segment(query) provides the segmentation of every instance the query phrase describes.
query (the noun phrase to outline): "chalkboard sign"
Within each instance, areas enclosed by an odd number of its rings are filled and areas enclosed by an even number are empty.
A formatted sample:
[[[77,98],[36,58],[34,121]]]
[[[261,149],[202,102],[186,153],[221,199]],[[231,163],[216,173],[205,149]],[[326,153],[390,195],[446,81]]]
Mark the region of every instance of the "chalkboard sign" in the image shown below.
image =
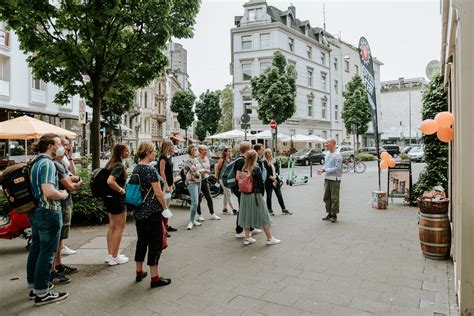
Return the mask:
[[[387,192],[388,196],[393,200],[393,198],[403,198],[408,202],[412,193],[412,177],[411,162],[399,162],[393,167],[388,167],[388,175]]]

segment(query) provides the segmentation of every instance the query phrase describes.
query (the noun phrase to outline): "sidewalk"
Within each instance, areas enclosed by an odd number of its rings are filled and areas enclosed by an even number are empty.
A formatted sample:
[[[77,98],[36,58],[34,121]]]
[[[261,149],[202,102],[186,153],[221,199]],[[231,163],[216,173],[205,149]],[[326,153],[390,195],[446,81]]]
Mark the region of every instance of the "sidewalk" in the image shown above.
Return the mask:
[[[162,288],[149,290],[149,277],[139,284],[134,283],[135,264],[131,262],[122,266],[109,267],[104,264],[106,226],[74,228],[66,245],[79,250],[78,254],[63,259],[81,270],[72,276],[73,283],[56,288],[68,291],[70,296],[66,301],[37,308],[27,298],[25,275],[26,254],[24,240],[0,240],[0,315],[24,314],[73,315],[130,315],[134,314],[147,315],[202,315],[206,314],[219,315],[298,315],[302,314],[341,315],[388,314],[399,315],[411,315],[456,314],[453,288],[453,264],[449,261],[432,261],[423,257],[419,246],[416,209],[398,204],[390,204],[388,210],[373,210],[369,204],[371,193],[376,187],[376,168],[370,164],[366,173],[344,175],[341,190],[341,213],[337,224],[320,221],[324,215],[322,202],[323,186],[322,177],[312,177],[308,185],[283,188],[287,206],[295,215],[289,216],[280,215],[280,207],[274,206],[277,215],[272,218],[274,235],[282,240],[282,245],[266,246],[264,235],[256,235],[257,244],[245,246],[234,235],[235,216],[222,216],[220,221],[206,220],[202,226],[189,231],[185,231],[188,215],[187,209],[174,208],[171,225],[179,227],[170,239],[170,248],[164,251],[160,264],[160,275],[172,278],[172,285]],[[135,234],[134,224],[131,220],[127,225],[123,242],[124,252],[133,261]],[[214,204],[219,217],[222,203],[221,195]],[[209,215],[205,205],[202,212],[207,219]],[[416,175],[422,164],[415,164]],[[386,177],[382,182],[386,187]]]

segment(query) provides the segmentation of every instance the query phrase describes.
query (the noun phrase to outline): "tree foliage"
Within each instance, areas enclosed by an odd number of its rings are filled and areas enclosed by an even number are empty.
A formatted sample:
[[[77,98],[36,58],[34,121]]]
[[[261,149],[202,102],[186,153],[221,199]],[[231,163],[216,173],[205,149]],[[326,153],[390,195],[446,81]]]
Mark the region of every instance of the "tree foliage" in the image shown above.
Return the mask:
[[[252,90],[252,97],[258,101],[258,117],[265,125],[275,120],[279,125],[293,116],[296,110],[296,106],[295,102],[296,96],[296,74],[293,66],[287,66],[286,58],[280,51],[276,51],[273,56],[272,66],[268,68],[261,75],[252,78],[251,82]]]
[[[221,116],[222,116],[220,104],[220,96],[218,91],[215,92],[207,90],[207,91],[201,94],[199,99],[196,104],[195,111],[198,119],[201,124],[200,128],[203,129],[204,134],[204,138],[208,131],[211,135],[216,133]]]
[[[233,92],[232,88],[229,83],[224,89],[220,91],[220,92],[221,118],[220,118],[218,127],[217,132],[221,133],[227,131],[232,130],[233,124]]]
[[[372,111],[364,85],[361,77],[357,75],[348,83],[346,91],[343,92],[344,100],[344,107],[342,113],[342,117],[345,127],[348,132],[351,132],[354,125],[356,135],[357,137],[366,133],[368,129],[368,125],[372,118]]]
[[[201,121],[197,121],[197,123],[195,127],[194,134],[196,138],[200,141],[204,141],[206,137],[206,129],[204,123]]]
[[[171,37],[182,38],[192,37],[192,29],[200,4],[200,0],[150,0],[144,1],[118,0],[63,0],[58,2],[26,0],[3,0],[0,6],[0,19],[6,22],[9,28],[14,30],[20,41],[20,47],[28,56],[27,61],[35,77],[59,86],[61,90],[55,97],[55,103],[65,104],[71,95],[77,95],[89,101],[93,109],[93,117],[91,125],[91,147],[93,158],[93,168],[99,167],[99,132],[102,107],[105,99],[110,103],[121,98],[124,108],[131,105],[131,95],[133,90],[145,86],[153,79],[159,76],[167,63],[167,59],[162,52]]]
[[[186,140],[187,138],[187,130],[191,125],[194,120],[193,106],[196,98],[192,92],[188,91],[181,90],[176,92],[172,98],[171,107],[171,111],[178,114],[177,119],[180,125],[180,128],[186,130]]]
[[[434,186],[441,185],[446,191],[448,188],[448,169],[449,165],[448,154],[448,144],[440,141],[435,133],[434,135],[423,135],[422,140],[424,147],[425,161],[427,165],[421,173],[418,180],[413,187],[412,202],[415,202],[418,197],[422,196],[423,192],[427,190],[431,190]],[[423,94],[423,106],[422,119],[433,119],[437,113],[449,110],[446,91],[444,89],[444,79],[442,74],[434,77]]]

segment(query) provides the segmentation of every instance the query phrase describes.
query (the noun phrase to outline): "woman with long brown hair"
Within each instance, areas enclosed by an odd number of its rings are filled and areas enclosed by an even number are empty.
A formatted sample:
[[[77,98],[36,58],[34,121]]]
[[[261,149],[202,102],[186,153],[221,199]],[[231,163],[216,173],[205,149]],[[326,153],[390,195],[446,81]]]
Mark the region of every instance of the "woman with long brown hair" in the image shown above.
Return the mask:
[[[109,220],[109,225],[107,235],[108,254],[105,261],[110,265],[124,264],[128,262],[129,259],[123,255],[119,254],[119,249],[125,225],[127,214],[127,209],[125,201],[125,185],[127,177],[126,169],[122,161],[130,156],[130,152],[128,146],[122,143],[116,143],[113,148],[111,157],[105,166],[105,167],[110,173],[107,182],[111,192],[104,198],[104,204],[108,212]]]
[[[281,191],[281,181],[279,178],[279,167],[274,163],[271,149],[266,148],[264,152],[264,166],[267,171],[267,177],[265,181],[266,198],[267,204],[267,208],[270,214],[274,217],[274,213],[272,207],[272,192],[274,191],[277,198],[279,204],[282,210],[282,214],[287,215],[292,215],[292,213],[286,209],[283,197]]]
[[[232,152],[229,147],[225,147],[217,164],[215,168],[215,175],[216,179],[218,179],[220,184],[223,189],[224,196],[223,203],[223,214],[230,215],[227,207],[229,207],[236,215],[237,211],[233,206],[231,198],[231,191],[229,188],[225,187],[223,182],[222,177],[228,165],[232,159]]]
[[[172,156],[174,152],[174,146],[172,140],[164,140],[161,147],[161,154],[158,162],[155,167],[157,168],[159,174],[164,181],[163,191],[167,202],[167,206],[169,206],[171,201],[171,195],[174,189],[173,164],[172,160]],[[167,231],[177,231],[177,229],[173,227],[168,225],[167,227]]]
[[[273,245],[281,243],[281,241],[273,236],[270,227],[271,226],[269,214],[263,200],[264,186],[261,169],[257,166],[257,152],[254,150],[248,150],[242,171],[237,171],[236,178],[239,184],[239,189],[241,193],[238,225],[244,228],[244,233],[245,237],[244,241],[244,245],[248,245],[257,242],[254,238],[251,237],[250,232],[251,227],[263,229],[267,238],[266,245]]]

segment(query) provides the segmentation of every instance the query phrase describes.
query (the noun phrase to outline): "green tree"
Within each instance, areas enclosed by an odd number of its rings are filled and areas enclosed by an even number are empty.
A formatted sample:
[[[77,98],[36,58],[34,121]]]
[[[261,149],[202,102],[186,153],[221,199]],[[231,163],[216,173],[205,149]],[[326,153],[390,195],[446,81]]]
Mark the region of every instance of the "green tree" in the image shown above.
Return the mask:
[[[116,0],[62,0],[53,5],[51,1],[17,0],[3,0],[0,6],[0,19],[6,22],[9,27],[14,30],[20,41],[20,47],[28,56],[27,61],[35,77],[59,86],[61,90],[55,97],[55,103],[65,104],[71,95],[77,95],[89,101],[94,111],[91,126],[91,149],[93,158],[92,163],[93,168],[99,167],[100,141],[100,121],[104,100],[117,99],[110,94],[118,94],[124,103],[129,102],[131,92],[137,88],[146,86],[151,80],[159,76],[168,62],[165,56],[162,52],[171,37],[182,38],[192,37],[192,29],[200,4],[200,0],[150,0],[146,1]]]
[[[195,129],[194,133],[195,137],[201,141],[204,141],[206,137],[206,129],[203,122],[202,121],[198,121],[195,127]]]
[[[294,115],[296,108],[295,100],[296,96],[296,78],[294,66],[287,66],[286,58],[280,51],[276,51],[273,56],[272,66],[266,69],[266,71],[257,77],[253,77],[251,81],[252,91],[252,97],[258,101],[258,117],[265,125],[274,120],[277,124],[281,124]]]
[[[345,127],[348,132],[352,132],[354,126],[357,139],[361,135],[365,134],[367,132],[369,123],[372,119],[372,110],[368,100],[368,97],[361,77],[357,75],[348,83],[345,93],[343,91],[344,101],[344,108],[342,112],[342,117]],[[357,143],[355,147],[359,147]]]
[[[220,91],[220,98],[221,112],[222,114],[219,123],[217,132],[221,133],[227,131],[232,130],[233,125],[232,120],[233,122],[233,92],[232,88],[229,83],[224,89]]]
[[[431,190],[434,186],[441,185],[446,191],[448,188],[448,169],[449,165],[448,154],[448,144],[440,141],[436,134],[430,135],[422,135],[422,141],[424,148],[426,166],[420,174],[418,181],[413,185],[413,193],[411,199],[414,203],[417,198],[421,197],[424,191]],[[444,88],[444,79],[442,75],[438,75],[433,78],[428,87],[423,93],[423,104],[422,119],[433,119],[437,113],[448,110],[447,94]]]
[[[172,99],[171,106],[171,111],[178,114],[177,118],[180,125],[180,128],[185,130],[186,142],[187,144],[188,140],[187,130],[189,126],[190,127],[194,120],[194,113],[192,109],[196,98],[193,93],[188,91],[180,90],[175,93]]]
[[[195,111],[198,119],[201,123],[201,128],[203,128],[204,134],[204,138],[208,131],[211,135],[216,133],[218,127],[219,121],[222,115],[221,112],[219,91],[212,92],[208,90],[201,94],[199,99],[196,104]]]

